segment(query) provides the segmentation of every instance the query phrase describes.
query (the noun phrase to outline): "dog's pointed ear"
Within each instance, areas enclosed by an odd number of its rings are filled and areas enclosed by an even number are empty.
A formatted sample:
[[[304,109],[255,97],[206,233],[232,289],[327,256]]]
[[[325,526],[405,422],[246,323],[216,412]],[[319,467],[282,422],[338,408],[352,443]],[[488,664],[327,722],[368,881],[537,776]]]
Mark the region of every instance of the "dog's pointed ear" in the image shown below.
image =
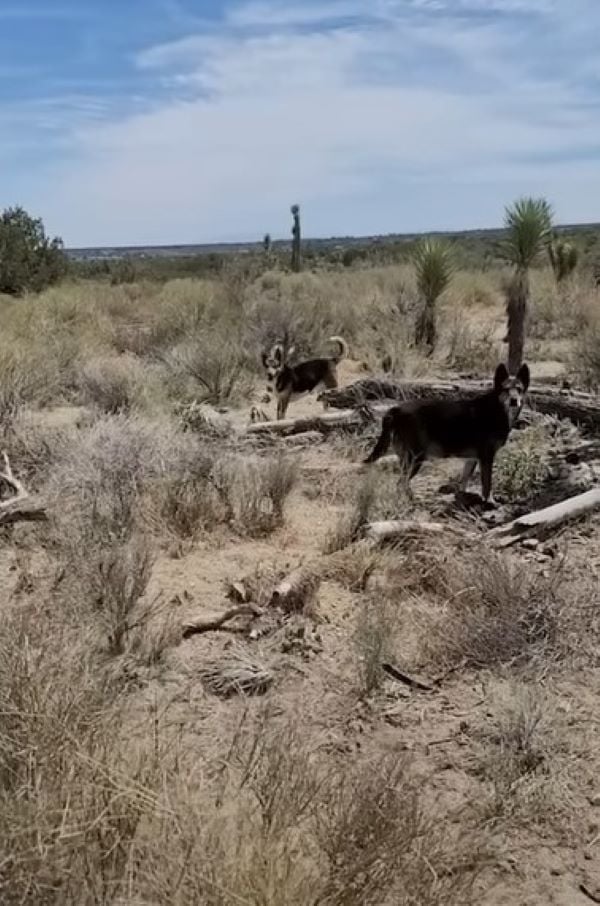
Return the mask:
[[[496,392],[500,392],[502,390],[504,383],[509,379],[509,374],[506,366],[503,362],[497,366],[494,376],[494,388]]]
[[[519,369],[517,373],[517,380],[522,384],[524,391],[527,391],[530,383],[530,371],[529,366],[524,362]]]
[[[273,357],[279,366],[282,364],[284,357],[284,351],[281,343],[277,343],[273,350]]]
[[[286,358],[291,358],[294,354],[296,350],[295,344],[287,349]]]

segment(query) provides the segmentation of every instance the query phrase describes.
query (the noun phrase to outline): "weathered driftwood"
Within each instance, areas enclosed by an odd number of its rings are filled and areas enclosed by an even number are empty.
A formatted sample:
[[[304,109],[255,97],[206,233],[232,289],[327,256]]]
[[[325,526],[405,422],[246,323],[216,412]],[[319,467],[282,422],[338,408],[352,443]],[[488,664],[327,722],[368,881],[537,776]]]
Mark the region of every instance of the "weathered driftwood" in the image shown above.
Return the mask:
[[[540,510],[529,513],[503,525],[493,528],[488,532],[488,536],[497,546],[506,547],[516,543],[521,539],[544,533],[555,529],[570,521],[592,513],[600,508],[600,488],[595,488]]]
[[[375,542],[382,542],[407,535],[424,534],[441,534],[452,529],[448,524],[436,522],[419,522],[408,520],[387,520],[367,524],[364,530],[364,537]]]
[[[276,607],[286,613],[297,612],[306,612],[312,603],[321,581],[321,572],[317,565],[309,563],[296,569],[280,582],[273,592],[269,603],[271,607]]]
[[[320,414],[295,418],[287,418],[273,421],[259,422],[249,425],[246,430],[248,434],[276,434],[284,436],[295,435],[312,431],[318,431],[321,435],[341,426],[360,425],[361,417],[353,408],[347,411],[325,412]]]
[[[381,403],[385,400],[404,401],[415,399],[443,399],[459,396],[468,398],[489,389],[491,385],[489,381],[410,381],[402,382],[383,379],[368,378],[354,382],[346,387],[323,392],[320,397],[334,408],[345,410],[375,402]],[[600,432],[600,398],[591,394],[577,393],[556,388],[534,386],[528,389],[528,406],[542,413],[570,419],[574,423],[594,432]]]
[[[4,464],[4,469],[0,471],[0,480],[14,492],[14,496],[0,502],[0,526],[13,524],[19,521],[45,521],[47,517],[45,504],[42,500],[30,497],[29,493],[21,482],[13,473],[7,453],[3,450],[2,457]]]
[[[232,620],[241,616],[248,616],[253,619],[263,615],[263,610],[257,606],[252,604],[244,604],[229,609],[221,614],[203,618],[192,622],[186,623],[183,628],[183,637],[187,638],[192,635],[199,634],[226,628],[231,631],[231,627],[226,627],[226,624]]]

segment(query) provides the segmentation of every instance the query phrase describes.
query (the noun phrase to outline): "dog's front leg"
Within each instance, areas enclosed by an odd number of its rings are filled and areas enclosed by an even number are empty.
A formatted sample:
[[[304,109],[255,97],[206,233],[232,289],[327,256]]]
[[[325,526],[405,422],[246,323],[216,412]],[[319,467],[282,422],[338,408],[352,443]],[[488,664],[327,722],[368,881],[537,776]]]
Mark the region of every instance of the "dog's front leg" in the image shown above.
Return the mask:
[[[493,454],[480,458],[481,483],[482,489],[482,497],[485,503],[494,504],[494,501],[492,495],[492,478],[494,457]]]
[[[477,459],[467,459],[464,465],[460,483],[460,491],[464,494],[467,490],[469,481],[472,477],[477,466]]]

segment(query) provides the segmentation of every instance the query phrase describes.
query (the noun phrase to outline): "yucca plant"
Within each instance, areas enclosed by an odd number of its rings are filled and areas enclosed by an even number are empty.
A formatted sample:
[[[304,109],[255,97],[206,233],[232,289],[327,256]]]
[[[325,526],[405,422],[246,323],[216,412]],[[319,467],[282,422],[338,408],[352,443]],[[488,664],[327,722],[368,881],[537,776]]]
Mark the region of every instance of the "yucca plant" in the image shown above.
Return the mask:
[[[555,238],[548,244],[548,253],[550,262],[556,282],[558,286],[573,273],[577,265],[579,256],[577,247],[565,240]]]
[[[525,337],[525,327],[530,297],[529,270],[550,242],[552,231],[552,208],[546,199],[526,197],[519,199],[506,209],[504,225],[508,235],[502,244],[503,257],[514,267],[514,273],[506,288],[506,303],[508,327],[507,338],[509,347],[508,356],[508,367],[511,374],[515,374],[522,363]]]
[[[413,261],[416,273],[417,287],[420,298],[420,311],[416,321],[415,338],[417,345],[423,346],[430,354],[435,347],[437,337],[436,324],[436,306],[439,298],[449,285],[452,276],[453,266],[449,248],[441,241],[433,239],[424,239],[418,243],[413,254]]]

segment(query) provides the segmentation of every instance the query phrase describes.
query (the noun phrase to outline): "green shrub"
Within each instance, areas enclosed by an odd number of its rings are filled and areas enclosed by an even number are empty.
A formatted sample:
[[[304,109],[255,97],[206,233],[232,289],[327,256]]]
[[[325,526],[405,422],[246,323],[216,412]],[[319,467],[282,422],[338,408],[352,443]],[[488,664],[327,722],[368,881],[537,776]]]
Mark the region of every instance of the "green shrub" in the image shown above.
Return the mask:
[[[66,273],[68,268],[68,261],[63,249],[62,240],[57,237],[51,239],[47,237],[41,219],[31,217],[22,207],[8,208],[0,216],[0,293],[11,295],[20,295],[27,291],[38,292],[60,280]]]

